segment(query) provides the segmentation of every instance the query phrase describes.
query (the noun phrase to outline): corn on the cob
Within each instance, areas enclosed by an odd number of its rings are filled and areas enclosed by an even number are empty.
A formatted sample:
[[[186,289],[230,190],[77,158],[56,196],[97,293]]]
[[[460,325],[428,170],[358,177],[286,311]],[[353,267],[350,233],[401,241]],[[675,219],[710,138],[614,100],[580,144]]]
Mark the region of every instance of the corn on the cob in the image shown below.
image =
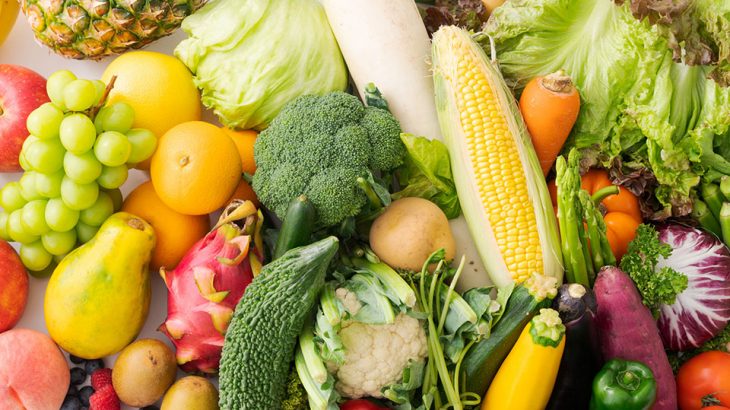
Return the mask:
[[[515,102],[501,75],[466,31],[455,27],[442,27],[433,37],[433,58],[437,108],[443,135],[449,148],[459,198],[472,235],[492,282],[501,287],[513,281],[520,283],[536,272],[556,277],[561,281],[562,271],[557,226],[540,166]]]

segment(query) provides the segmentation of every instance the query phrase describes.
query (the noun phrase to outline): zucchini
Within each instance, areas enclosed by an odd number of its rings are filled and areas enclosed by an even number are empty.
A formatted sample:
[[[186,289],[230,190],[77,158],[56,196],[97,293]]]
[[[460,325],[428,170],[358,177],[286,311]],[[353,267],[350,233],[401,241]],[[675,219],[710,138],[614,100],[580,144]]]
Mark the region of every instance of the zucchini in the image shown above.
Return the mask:
[[[338,248],[338,238],[331,236],[312,244],[294,249],[264,267],[261,272],[248,287],[236,308],[226,334],[221,358],[219,375],[220,393],[219,403],[221,409],[238,410],[267,410],[281,407],[296,342],[305,322],[309,318],[323,286],[327,269]]]
[[[519,337],[523,329],[540,309],[550,307],[551,301],[557,294],[557,278],[536,273],[523,283],[517,286],[508,301],[503,315],[492,330],[490,337],[482,340],[473,345],[464,358],[461,369],[465,372],[466,390],[477,394],[483,397],[502,363],[507,356]]]
[[[297,247],[306,245],[310,243],[316,218],[316,212],[312,204],[305,195],[301,195],[291,201],[281,228],[278,235],[274,251],[273,259],[277,259],[283,255],[288,251]]]

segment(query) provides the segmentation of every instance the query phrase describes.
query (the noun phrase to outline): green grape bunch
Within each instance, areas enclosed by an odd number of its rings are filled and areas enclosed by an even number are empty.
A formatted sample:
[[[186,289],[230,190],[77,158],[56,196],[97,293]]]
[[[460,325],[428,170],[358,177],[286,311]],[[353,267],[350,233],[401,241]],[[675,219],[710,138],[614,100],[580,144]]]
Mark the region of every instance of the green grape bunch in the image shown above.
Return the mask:
[[[149,158],[157,147],[157,138],[150,130],[133,128],[135,113],[131,106],[122,102],[106,104],[106,97],[113,84],[113,80],[108,85],[99,80],[78,79],[70,70],[60,70],[48,77],[46,86],[51,102],[41,105],[28,116],[26,124],[29,134],[22,147],[19,162],[24,172],[19,181],[7,183],[0,191],[0,238],[20,243],[20,257],[25,266],[33,273],[46,272],[74,248],[90,240],[104,221],[122,206],[121,185],[128,179],[128,168]]]

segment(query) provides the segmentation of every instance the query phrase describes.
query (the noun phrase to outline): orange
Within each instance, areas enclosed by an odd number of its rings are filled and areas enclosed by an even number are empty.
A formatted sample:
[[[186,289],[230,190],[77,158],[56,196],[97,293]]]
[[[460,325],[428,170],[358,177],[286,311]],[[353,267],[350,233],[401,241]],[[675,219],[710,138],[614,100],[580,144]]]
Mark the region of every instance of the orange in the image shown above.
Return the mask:
[[[207,215],[193,216],[180,214],[164,204],[156,193],[151,182],[147,181],[137,187],[128,195],[123,204],[122,211],[136,215],[148,222],[155,230],[157,241],[150,264],[151,269],[157,270],[161,267],[172,270],[190,248],[209,231],[209,219]]]
[[[150,171],[151,180],[156,192],[164,203],[177,212],[189,215],[200,215],[209,213],[224,206],[235,190],[241,179],[241,162],[236,146],[230,137],[218,127],[202,121],[193,121],[180,124],[172,128],[160,138],[156,152],[152,155]]]
[[[193,81],[193,75],[181,61],[170,55],[148,51],[133,51],[122,54],[110,63],[102,75],[102,80],[107,84],[113,76],[117,77],[108,99],[109,103],[122,101],[131,105],[135,112],[134,128],[147,128],[159,138],[172,127],[183,122],[200,120],[202,109],[199,92]],[[148,160],[136,166],[141,169],[148,169]]]
[[[231,197],[227,202],[229,203],[235,199],[248,200],[252,202],[257,208],[261,205],[253,189],[250,184],[243,179],[242,179]]]
[[[258,135],[258,133],[254,130],[246,130],[240,131],[232,130],[226,127],[222,128],[235,143],[239,153],[242,163],[242,168],[243,172],[253,175],[256,169],[256,165],[254,159],[254,144]]]

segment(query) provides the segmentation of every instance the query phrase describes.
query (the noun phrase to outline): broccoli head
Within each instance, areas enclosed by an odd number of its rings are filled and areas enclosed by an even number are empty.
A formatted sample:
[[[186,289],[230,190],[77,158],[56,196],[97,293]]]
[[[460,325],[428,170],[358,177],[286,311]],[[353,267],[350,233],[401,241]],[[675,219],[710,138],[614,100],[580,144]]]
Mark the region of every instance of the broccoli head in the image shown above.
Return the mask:
[[[253,177],[253,187],[260,201],[282,219],[291,200],[302,194],[307,195],[317,211],[319,227],[330,227],[340,223],[349,217],[358,215],[368,199],[357,183],[357,177],[367,177],[369,172],[386,172],[400,166],[407,151],[400,138],[401,129],[398,122],[388,111],[378,108],[364,106],[357,97],[343,92],[334,92],[323,96],[307,95],[291,101],[259,136],[253,148],[257,169]]]
[[[281,407],[282,410],[308,410],[310,407],[308,403],[308,395],[301,382],[295,368],[292,368],[288,377],[286,387],[286,397],[283,401]]]

